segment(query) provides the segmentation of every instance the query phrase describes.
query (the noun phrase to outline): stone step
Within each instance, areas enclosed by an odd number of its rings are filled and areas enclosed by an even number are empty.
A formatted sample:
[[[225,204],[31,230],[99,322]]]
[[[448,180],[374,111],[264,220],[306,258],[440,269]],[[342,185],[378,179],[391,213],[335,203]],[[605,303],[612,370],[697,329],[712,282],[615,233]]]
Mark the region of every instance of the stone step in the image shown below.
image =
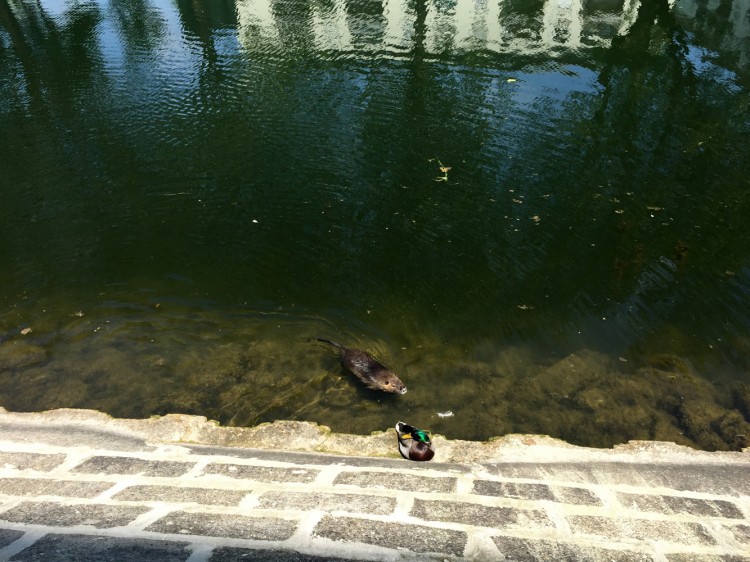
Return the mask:
[[[55,560],[177,560],[186,562],[240,560],[450,560],[719,562],[750,562],[750,453],[704,453],[665,443],[639,443],[613,450],[586,449],[538,437],[516,436],[487,448],[484,459],[473,453],[470,462],[409,462],[404,459],[220,446],[211,441],[176,439],[142,430],[142,421],[116,420],[116,429],[102,422],[101,414],[71,411],[71,416],[0,413],[0,561]],[[280,423],[263,428],[269,443],[275,430],[281,444],[290,424]],[[186,427],[195,427],[196,420],[185,417]],[[447,447],[457,453],[460,442]]]

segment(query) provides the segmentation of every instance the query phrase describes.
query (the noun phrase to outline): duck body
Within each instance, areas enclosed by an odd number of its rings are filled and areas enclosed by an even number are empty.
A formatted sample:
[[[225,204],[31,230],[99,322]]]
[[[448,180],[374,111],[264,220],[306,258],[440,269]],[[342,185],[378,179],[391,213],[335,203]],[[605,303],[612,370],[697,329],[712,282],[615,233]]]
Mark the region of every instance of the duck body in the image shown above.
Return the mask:
[[[336,348],[339,352],[342,365],[359,379],[369,388],[395,394],[405,394],[408,390],[396,374],[368,353],[357,349],[349,348],[331,340],[323,338],[316,338],[316,340],[331,345]]]
[[[406,459],[414,461],[429,461],[435,456],[435,448],[431,440],[429,432],[424,430],[418,429],[403,422],[399,421],[395,427],[397,433],[399,452]]]

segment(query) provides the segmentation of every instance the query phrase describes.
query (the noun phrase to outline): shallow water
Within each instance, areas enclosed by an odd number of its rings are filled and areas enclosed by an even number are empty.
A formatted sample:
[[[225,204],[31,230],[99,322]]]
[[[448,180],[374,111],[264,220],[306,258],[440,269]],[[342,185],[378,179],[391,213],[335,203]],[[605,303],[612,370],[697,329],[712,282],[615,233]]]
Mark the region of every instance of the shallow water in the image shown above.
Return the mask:
[[[176,411],[201,414],[228,424],[247,425],[280,418],[306,419],[360,434],[393,426],[399,418],[453,437],[481,439],[513,431],[548,433],[578,443],[604,446],[634,438],[670,439],[704,448],[739,448],[749,429],[742,385],[750,383],[750,230],[745,226],[750,204],[749,2],[627,2],[334,0],[54,2],[0,4],[0,405],[22,411],[74,405],[135,417]],[[370,350],[399,373],[410,391],[400,398],[372,393],[340,369],[331,350],[304,340],[321,335]]]

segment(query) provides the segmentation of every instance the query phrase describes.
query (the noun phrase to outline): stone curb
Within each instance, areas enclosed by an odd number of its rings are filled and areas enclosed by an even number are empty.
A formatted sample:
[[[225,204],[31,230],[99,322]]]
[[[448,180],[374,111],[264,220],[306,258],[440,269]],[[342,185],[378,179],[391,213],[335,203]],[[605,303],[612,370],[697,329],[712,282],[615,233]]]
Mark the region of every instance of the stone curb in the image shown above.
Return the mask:
[[[750,562],[750,453],[703,453],[663,443],[639,443],[612,450],[585,449],[537,436],[516,436],[486,444],[470,444],[470,460],[455,463],[462,442],[447,443],[443,462],[417,463],[386,457],[395,447],[395,435],[352,436],[349,446],[382,452],[380,458],[313,452],[309,449],[330,446],[330,432],[311,424],[281,422],[250,430],[249,436],[263,435],[264,449],[229,447],[205,437],[229,429],[235,441],[249,438],[231,428],[206,429],[206,419],[178,416],[141,420],[116,420],[95,412],[68,410],[31,414],[0,412],[0,560],[177,560],[191,562],[233,560],[543,560],[688,562]],[[297,433],[295,443],[309,452],[292,452],[269,446],[283,441],[290,433]],[[298,429],[314,438],[305,446]],[[337,448],[347,440],[334,438]]]
[[[172,414],[144,419],[117,419],[99,411],[80,409],[59,409],[35,413],[10,412],[0,406],[0,438],[6,426],[20,423],[26,425],[30,440],[36,435],[50,439],[49,432],[55,430],[58,442],[74,444],[83,437],[90,439],[109,434],[104,440],[126,450],[134,443],[138,444],[145,440],[161,443],[188,443],[249,449],[277,449],[282,442],[285,451],[330,453],[349,456],[401,458],[394,447],[394,431],[390,428],[386,431],[374,432],[368,436],[333,433],[328,427],[309,422],[287,421],[264,423],[254,427],[224,427],[202,416]],[[432,435],[438,451],[433,462],[456,463],[482,463],[512,460],[531,462],[538,459],[578,460],[582,458],[600,461],[658,463],[662,461],[711,464],[733,463],[750,457],[750,447],[738,452],[706,452],[668,442],[634,441],[608,449],[599,449],[576,446],[548,436],[511,434],[481,442],[448,439],[441,435]]]

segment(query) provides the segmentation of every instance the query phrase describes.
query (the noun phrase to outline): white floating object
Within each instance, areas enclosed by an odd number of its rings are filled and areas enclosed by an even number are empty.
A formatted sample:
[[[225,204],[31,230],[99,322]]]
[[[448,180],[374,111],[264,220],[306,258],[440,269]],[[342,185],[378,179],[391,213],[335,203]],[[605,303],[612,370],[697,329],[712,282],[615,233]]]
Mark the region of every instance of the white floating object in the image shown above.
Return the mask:
[[[451,417],[455,416],[453,415],[455,414],[451,411],[447,411],[445,412],[438,412],[437,415],[442,418]]]

